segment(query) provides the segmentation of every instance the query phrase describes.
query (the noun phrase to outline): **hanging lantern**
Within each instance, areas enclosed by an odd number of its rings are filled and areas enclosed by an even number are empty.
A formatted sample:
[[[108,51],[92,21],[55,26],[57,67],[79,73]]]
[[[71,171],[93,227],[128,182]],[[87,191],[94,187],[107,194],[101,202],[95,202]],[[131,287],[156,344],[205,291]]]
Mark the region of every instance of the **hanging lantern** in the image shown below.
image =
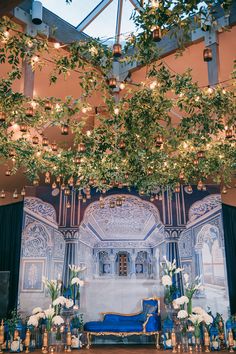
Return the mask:
[[[154,202],[155,199],[153,195],[150,197],[150,202]]]
[[[159,26],[156,26],[154,30],[152,32],[152,38],[154,42],[160,42],[162,38],[162,35],[161,30]]]
[[[178,183],[174,189],[175,193],[179,193],[180,191],[180,184]]]
[[[158,135],[156,139],[156,147],[160,148],[162,146],[163,142],[163,137],[160,135]]]
[[[21,196],[23,196],[23,198],[26,194],[25,188],[23,187],[21,191]]]
[[[58,148],[56,143],[55,142],[51,144],[51,148],[53,152],[57,152]]]
[[[193,162],[194,165],[197,166],[199,162],[196,158]]]
[[[65,188],[64,190],[64,194],[68,196],[70,195],[70,189],[69,188]]]
[[[26,116],[27,117],[33,117],[34,112],[33,107],[28,107],[26,110],[26,114],[25,112]]]
[[[159,196],[159,200],[162,201],[163,199],[163,197],[161,193]]]
[[[87,200],[86,197],[83,197],[82,200],[83,203],[86,203]]]
[[[6,195],[4,190],[2,189],[1,193],[0,194],[0,198],[5,198]]]
[[[39,181],[40,180],[37,179],[33,180],[33,184],[34,186],[38,186],[39,185]]]
[[[50,111],[52,108],[52,103],[50,101],[46,101],[44,109],[46,110],[44,111]]]
[[[45,183],[48,184],[51,182],[50,179],[50,174],[51,173],[47,172],[45,174]]]
[[[99,206],[102,210],[105,206],[105,203],[102,201],[99,202]]]
[[[233,130],[231,128],[227,128],[225,131],[225,138],[227,139],[231,139],[233,136]]]
[[[71,206],[69,199],[66,204],[66,208],[68,209],[72,207]]]
[[[198,151],[197,154],[197,158],[200,159],[205,157],[205,152],[201,150],[202,151]]]
[[[18,198],[18,193],[16,188],[13,194],[13,198],[16,199]]]
[[[62,183],[61,186],[61,190],[65,190],[66,187],[64,183]]]
[[[49,144],[48,138],[47,137],[43,137],[42,142],[42,146],[47,147]]]
[[[59,176],[56,177],[56,182],[59,183],[60,183],[61,179],[61,177]]]
[[[192,186],[190,185],[188,185],[187,187],[187,191],[190,195],[193,191]]]
[[[142,197],[145,193],[144,190],[140,190],[139,193]]]
[[[4,123],[6,120],[6,116],[5,112],[1,111],[0,112],[0,123]]]
[[[23,124],[20,125],[20,132],[25,133],[27,132],[27,125],[23,123]]]
[[[81,193],[80,191],[78,195],[78,200],[82,200],[83,198],[82,194]]]
[[[79,178],[77,179],[75,184],[77,185],[75,186],[80,186],[81,182]]]
[[[5,176],[10,176],[11,174],[11,170],[9,169],[5,171]]]
[[[78,146],[78,152],[85,152],[86,151],[86,147],[84,143],[79,143]]]
[[[69,126],[66,124],[62,124],[61,129],[61,134],[64,135],[68,135],[69,133]]]
[[[197,188],[199,191],[202,190],[203,186],[203,182],[200,180],[197,185]]]
[[[205,62],[209,62],[212,61],[213,56],[212,51],[212,49],[210,48],[205,48],[203,52],[203,58]]]
[[[125,142],[122,140],[119,142],[119,147],[120,149],[124,149],[126,146]]]
[[[113,56],[117,58],[121,56],[122,54],[122,49],[121,44],[117,43],[116,42],[113,46]]]
[[[86,194],[86,198],[89,199],[91,199],[91,194]]]
[[[39,144],[39,140],[38,136],[33,136],[32,141],[32,142],[34,145],[38,145]]]
[[[181,171],[179,175],[179,179],[183,180],[185,176],[183,171]]]
[[[11,149],[9,152],[9,157],[15,157],[16,155],[15,149]]]
[[[115,77],[110,77],[112,78],[109,78],[108,84],[110,88],[114,89],[114,87],[115,89],[117,85],[117,81]]]
[[[70,177],[68,181],[69,186],[73,187],[74,183],[74,181],[73,177]]]
[[[52,189],[56,189],[57,187],[57,185],[55,181],[52,183]]]
[[[115,201],[111,200],[110,200],[109,204],[110,208],[115,208],[116,204]]]
[[[76,158],[75,156],[74,163],[76,164],[80,164],[81,162],[81,158],[77,156]]]

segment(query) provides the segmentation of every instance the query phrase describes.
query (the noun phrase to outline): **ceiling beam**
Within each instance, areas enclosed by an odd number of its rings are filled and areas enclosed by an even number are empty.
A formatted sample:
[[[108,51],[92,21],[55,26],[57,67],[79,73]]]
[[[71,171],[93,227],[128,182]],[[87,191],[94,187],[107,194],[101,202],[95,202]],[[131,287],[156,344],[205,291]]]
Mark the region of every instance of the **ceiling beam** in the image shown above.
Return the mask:
[[[113,0],[102,0],[85,18],[80,22],[76,28],[79,32],[84,31],[85,28],[92,22],[96,19],[98,15],[104,11],[105,9]]]
[[[8,13],[12,10],[13,10],[13,8],[17,6],[21,3],[22,3],[22,0],[1,0],[0,3],[1,1],[0,8],[0,17],[2,17],[2,16],[7,14]]]
[[[137,11],[142,12],[144,9],[141,4],[138,0],[130,0],[131,4],[134,6]]]
[[[117,14],[116,25],[116,31],[115,35],[116,39],[116,43],[119,43],[120,41],[121,28],[122,16],[123,0],[118,0]]]

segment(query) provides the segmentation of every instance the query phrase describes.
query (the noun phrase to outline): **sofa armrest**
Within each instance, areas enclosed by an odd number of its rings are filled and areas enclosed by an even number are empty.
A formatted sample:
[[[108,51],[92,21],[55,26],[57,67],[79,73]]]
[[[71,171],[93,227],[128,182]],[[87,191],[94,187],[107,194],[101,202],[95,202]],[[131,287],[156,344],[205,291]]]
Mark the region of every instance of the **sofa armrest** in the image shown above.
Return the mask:
[[[161,318],[159,314],[147,314],[147,318],[146,320],[143,324],[143,332],[159,332],[161,329]]]

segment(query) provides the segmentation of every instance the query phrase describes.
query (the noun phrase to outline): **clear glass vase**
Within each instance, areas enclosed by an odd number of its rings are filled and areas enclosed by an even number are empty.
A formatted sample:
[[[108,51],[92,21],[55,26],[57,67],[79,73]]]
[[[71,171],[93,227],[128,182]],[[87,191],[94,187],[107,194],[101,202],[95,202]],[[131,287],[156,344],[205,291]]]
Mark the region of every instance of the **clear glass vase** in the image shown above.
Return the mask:
[[[186,353],[187,351],[188,353],[189,347],[188,339],[188,335],[187,331],[183,331],[181,334],[181,342],[182,352]]]

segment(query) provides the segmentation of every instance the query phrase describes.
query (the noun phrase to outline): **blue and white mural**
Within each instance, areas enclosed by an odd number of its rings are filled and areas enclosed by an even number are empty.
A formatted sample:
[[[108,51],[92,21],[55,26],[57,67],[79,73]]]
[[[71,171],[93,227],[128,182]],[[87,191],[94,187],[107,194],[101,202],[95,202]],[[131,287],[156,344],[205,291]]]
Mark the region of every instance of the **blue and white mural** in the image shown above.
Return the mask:
[[[195,304],[205,307],[210,306],[212,311],[221,313],[227,318],[228,298],[222,220],[220,195],[216,186],[209,186],[206,193],[195,190],[191,195],[182,186],[180,193],[171,196],[168,192],[159,194],[161,197],[153,203],[133,192],[129,193],[121,191],[108,193],[104,200],[104,208],[99,208],[99,195],[94,195],[92,199],[85,204],[77,198],[76,191],[72,191],[70,198],[71,208],[66,208],[68,197],[61,192],[54,198],[49,191],[37,189],[33,196],[25,198],[25,212],[22,239],[21,271],[20,280],[20,307],[23,312],[28,312],[35,306],[47,306],[49,302],[41,281],[42,275],[52,279],[66,279],[68,264],[73,263],[87,265],[85,276],[86,284],[81,293],[81,310],[85,315],[85,320],[98,319],[99,313],[105,311],[134,312],[140,309],[140,299],[154,295],[163,296],[163,290],[160,284],[160,263],[165,255],[177,255],[181,264],[192,279],[201,274],[205,289],[193,300]],[[123,200],[122,206],[110,207],[111,201],[115,201],[118,197]]]

